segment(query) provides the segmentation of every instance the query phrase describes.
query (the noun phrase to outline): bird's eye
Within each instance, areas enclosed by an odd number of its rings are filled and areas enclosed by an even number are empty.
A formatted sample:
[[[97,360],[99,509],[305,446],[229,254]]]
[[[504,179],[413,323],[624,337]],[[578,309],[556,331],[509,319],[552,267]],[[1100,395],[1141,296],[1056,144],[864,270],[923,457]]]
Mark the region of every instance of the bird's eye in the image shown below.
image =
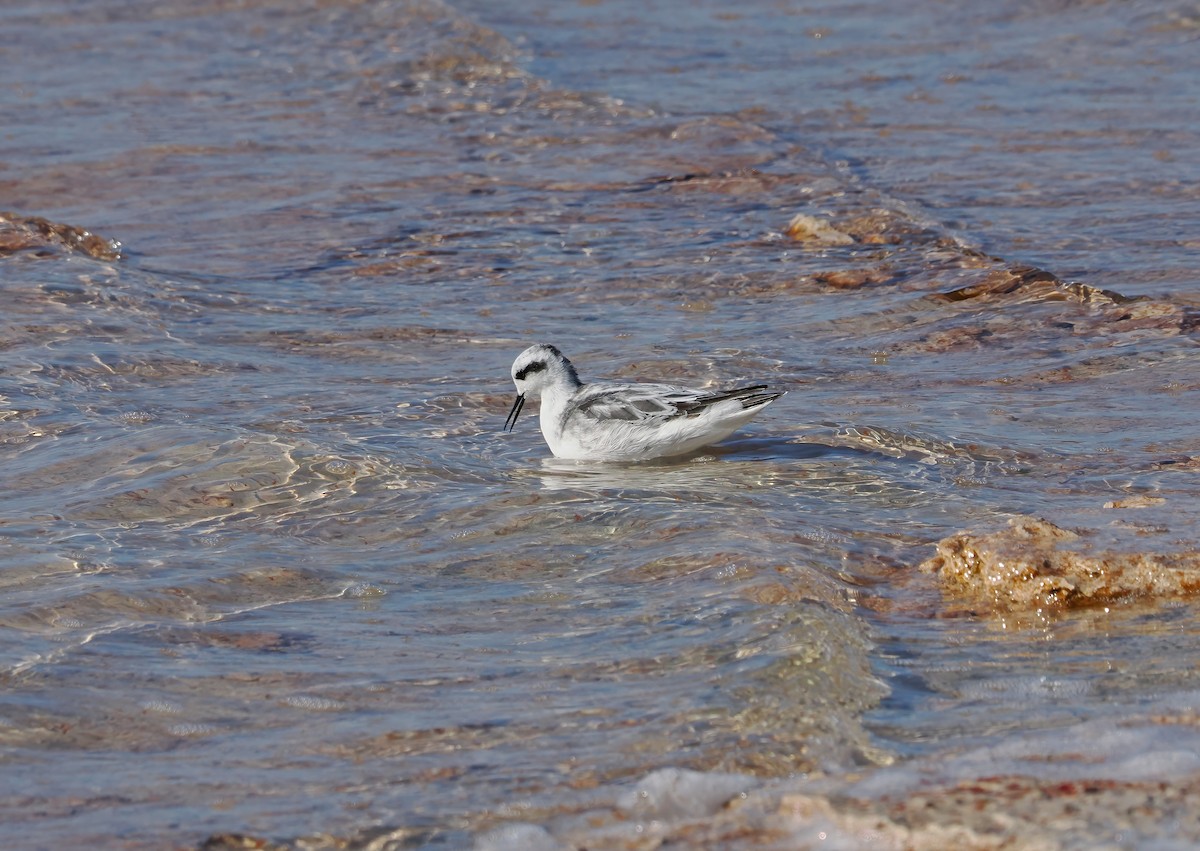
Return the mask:
[[[529,374],[545,370],[547,365],[544,361],[537,361],[527,365],[515,373],[514,377],[518,380],[524,380]]]

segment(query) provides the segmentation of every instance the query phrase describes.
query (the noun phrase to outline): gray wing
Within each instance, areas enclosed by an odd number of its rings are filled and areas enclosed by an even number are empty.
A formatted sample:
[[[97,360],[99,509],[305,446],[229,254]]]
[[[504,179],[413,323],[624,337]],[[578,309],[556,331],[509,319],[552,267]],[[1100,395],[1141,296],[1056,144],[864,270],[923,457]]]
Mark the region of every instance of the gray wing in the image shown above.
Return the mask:
[[[780,394],[765,392],[767,385],[755,385],[732,390],[710,393],[667,385],[651,384],[622,384],[618,385],[588,385],[574,402],[571,413],[601,421],[620,421],[632,423],[651,423],[683,417],[694,417],[715,404],[729,400],[740,400],[744,409],[754,408],[778,398]]]

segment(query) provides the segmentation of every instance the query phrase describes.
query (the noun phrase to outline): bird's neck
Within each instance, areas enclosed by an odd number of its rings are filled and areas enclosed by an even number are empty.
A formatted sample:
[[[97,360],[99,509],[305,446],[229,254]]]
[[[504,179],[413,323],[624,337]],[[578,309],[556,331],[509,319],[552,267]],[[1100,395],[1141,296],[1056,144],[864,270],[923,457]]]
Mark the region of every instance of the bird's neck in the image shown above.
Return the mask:
[[[555,384],[565,387],[568,394],[573,393],[583,386],[572,364],[568,361],[564,360],[560,365],[559,369],[555,371]]]
[[[571,398],[583,385],[574,374],[557,377],[555,382],[542,389],[540,407],[540,417],[544,434],[547,427],[557,428],[568,403]]]

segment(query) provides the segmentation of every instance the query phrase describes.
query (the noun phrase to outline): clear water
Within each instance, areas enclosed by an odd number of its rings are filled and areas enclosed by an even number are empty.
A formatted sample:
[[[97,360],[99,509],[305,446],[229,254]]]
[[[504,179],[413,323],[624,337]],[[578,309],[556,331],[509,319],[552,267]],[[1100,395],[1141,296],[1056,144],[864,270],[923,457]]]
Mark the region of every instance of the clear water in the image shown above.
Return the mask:
[[[409,846],[461,847],[483,828],[585,806],[660,768],[836,778],[1191,697],[1198,617],[1191,601],[1138,599],[1106,611],[1003,615],[962,611],[917,567],[941,537],[1031,513],[1086,532],[1095,547],[1151,552],[1196,550],[1196,233],[1200,219],[1195,9],[1173,3],[1003,3],[986,7],[743,4],[258,3],[38,3],[3,12],[0,162],[4,207],[119,239],[121,260],[96,259],[56,241],[0,250],[0,443],[2,820],[17,847],[191,847],[225,831],[285,838],[411,828]],[[714,384],[764,380],[790,393],[735,439],[697,460],[626,467],[550,461],[532,415],[504,436],[511,359],[534,340],[558,343],[584,375]],[[1022,263],[1142,301],[1127,303],[1052,284],[979,294],[971,289]],[[788,236],[797,213],[852,235],[847,245]],[[1154,497],[1145,508],[1105,508],[1132,495]]]

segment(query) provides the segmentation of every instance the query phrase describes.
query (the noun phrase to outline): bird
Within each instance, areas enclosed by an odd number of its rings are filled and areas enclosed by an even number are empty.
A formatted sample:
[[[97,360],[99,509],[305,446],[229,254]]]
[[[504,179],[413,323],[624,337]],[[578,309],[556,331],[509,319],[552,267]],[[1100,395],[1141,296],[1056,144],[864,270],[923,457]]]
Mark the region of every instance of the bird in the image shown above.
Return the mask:
[[[518,394],[502,430],[513,431],[527,397],[541,397],[540,428],[552,454],[561,459],[604,461],[636,461],[684,455],[726,438],[783,395],[762,384],[721,391],[697,390],[662,383],[582,382],[571,362],[556,346],[542,343],[530,346],[515,359],[510,372]]]

